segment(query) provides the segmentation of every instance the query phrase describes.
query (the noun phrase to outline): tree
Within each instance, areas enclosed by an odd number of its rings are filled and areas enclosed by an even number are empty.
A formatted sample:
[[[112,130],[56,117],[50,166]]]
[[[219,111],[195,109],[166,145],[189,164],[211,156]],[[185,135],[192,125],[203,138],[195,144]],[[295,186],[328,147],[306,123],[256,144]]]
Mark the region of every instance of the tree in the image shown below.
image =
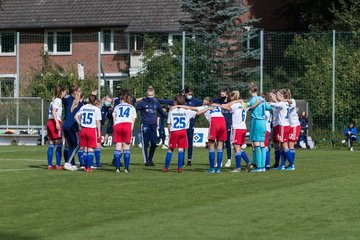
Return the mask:
[[[181,22],[184,30],[201,38],[204,45],[209,50],[204,54],[204,59],[211,68],[213,74],[211,75],[212,81],[216,81],[216,78],[225,79],[227,80],[228,85],[239,85],[233,80],[244,80],[246,75],[247,76],[257,70],[252,64],[245,65],[245,60],[252,58],[259,53],[254,49],[247,49],[243,46],[246,41],[254,37],[255,33],[255,29],[250,25],[258,20],[254,19],[242,21],[240,17],[249,11],[250,7],[246,5],[244,0],[216,0],[212,1],[202,0],[182,0],[182,9],[190,14],[190,19]]]
[[[355,31],[359,32],[360,30],[360,1],[356,0],[351,1],[349,0],[338,0],[339,2],[337,7],[334,3],[330,9],[330,11],[334,14],[334,18],[333,25],[335,29],[349,31]]]

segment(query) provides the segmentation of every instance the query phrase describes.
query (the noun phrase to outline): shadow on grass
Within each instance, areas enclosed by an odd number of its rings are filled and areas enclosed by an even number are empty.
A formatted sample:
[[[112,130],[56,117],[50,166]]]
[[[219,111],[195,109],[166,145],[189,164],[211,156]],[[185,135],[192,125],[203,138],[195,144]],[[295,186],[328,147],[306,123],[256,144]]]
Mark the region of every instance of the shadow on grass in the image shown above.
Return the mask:
[[[40,240],[40,238],[35,236],[24,236],[10,233],[6,233],[0,232],[0,239],[5,240]]]

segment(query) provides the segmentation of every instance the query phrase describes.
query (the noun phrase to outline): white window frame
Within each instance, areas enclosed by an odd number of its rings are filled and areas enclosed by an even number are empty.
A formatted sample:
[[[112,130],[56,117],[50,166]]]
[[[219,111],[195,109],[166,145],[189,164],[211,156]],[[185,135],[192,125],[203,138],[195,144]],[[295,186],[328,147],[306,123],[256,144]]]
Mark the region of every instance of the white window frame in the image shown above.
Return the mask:
[[[114,31],[121,31],[124,29],[120,29],[113,28],[109,29],[102,29],[101,32],[101,54],[107,55],[105,54],[129,54],[130,52],[130,34],[124,33],[125,36],[127,36],[127,49],[122,49],[118,51],[114,50]],[[110,51],[105,51],[104,48],[104,31],[110,31],[111,38],[110,47]]]
[[[17,36],[15,31],[0,31],[0,56],[16,56],[16,51],[17,47],[16,49]],[[1,35],[2,34],[4,33],[13,33],[14,35],[14,52],[4,53],[2,51]]]
[[[15,87],[17,75],[15,74],[0,74],[0,93],[0,97],[3,97],[1,91],[2,80],[1,79],[13,79],[14,89],[14,96],[12,97],[15,97]]]
[[[50,29],[45,31],[45,39],[44,48],[44,52],[49,54],[50,55],[72,55],[72,45],[73,41],[72,36],[72,30],[70,29],[53,29],[55,30]],[[70,32],[70,51],[68,52],[58,52],[57,49],[57,33],[61,33],[62,32]],[[48,49],[48,34],[49,32],[53,32],[55,34],[53,35],[54,39],[53,52],[49,52]]]

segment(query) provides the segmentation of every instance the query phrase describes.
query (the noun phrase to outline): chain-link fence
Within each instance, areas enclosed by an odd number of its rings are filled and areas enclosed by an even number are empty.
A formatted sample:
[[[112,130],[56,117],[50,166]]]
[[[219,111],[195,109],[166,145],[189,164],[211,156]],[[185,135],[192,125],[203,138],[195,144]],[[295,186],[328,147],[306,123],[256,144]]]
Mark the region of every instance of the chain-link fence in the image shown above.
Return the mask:
[[[359,121],[360,63],[360,37],[358,33],[335,32],[319,33],[281,33],[257,31],[245,31],[236,39],[232,39],[232,47],[225,53],[219,49],[211,48],[202,36],[181,33],[167,34],[128,34],[116,29],[106,29],[101,32],[66,30],[59,30],[29,33],[0,32],[0,97],[21,96],[40,96],[50,101],[52,94],[51,86],[57,83],[69,86],[73,84],[79,85],[87,92],[101,85],[101,96],[108,94],[116,96],[119,90],[123,88],[129,89],[135,97],[143,97],[149,84],[155,88],[157,96],[161,98],[171,98],[182,90],[184,84],[192,88],[196,97],[201,99],[206,96],[217,97],[221,87],[228,86],[232,89],[240,90],[242,98],[247,99],[249,95],[248,87],[250,82],[258,83],[263,91],[282,88],[290,88],[295,99],[303,100],[299,107],[300,112],[305,111],[310,119],[311,134],[321,139],[332,139],[337,138],[332,132],[340,133],[350,120]]]

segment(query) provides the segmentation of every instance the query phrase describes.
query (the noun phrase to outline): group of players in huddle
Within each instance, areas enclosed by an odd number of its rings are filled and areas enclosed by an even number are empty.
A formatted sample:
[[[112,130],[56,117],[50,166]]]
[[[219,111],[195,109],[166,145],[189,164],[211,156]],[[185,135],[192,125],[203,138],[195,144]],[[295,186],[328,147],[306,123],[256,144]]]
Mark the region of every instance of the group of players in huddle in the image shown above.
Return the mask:
[[[84,97],[79,87],[73,87],[67,96],[65,88],[59,86],[55,87],[55,95],[50,104],[47,128],[49,143],[47,155],[48,161],[48,169],[64,169],[72,171],[79,170],[74,161],[74,155],[78,155],[80,167],[89,173],[95,168],[100,166],[101,131],[106,119],[109,119],[115,146],[113,163],[117,172],[120,172],[121,162],[123,156],[124,172],[130,173],[130,149],[133,129],[138,110],[141,115],[141,130],[142,148],[145,166],[154,166],[152,161],[156,147],[157,115],[167,118],[167,122],[169,130],[169,143],[162,172],[168,172],[174,150],[178,147],[178,162],[177,171],[181,173],[185,164],[185,149],[189,149],[187,166],[191,166],[192,156],[192,137],[196,115],[204,114],[209,123],[208,147],[209,151],[209,173],[220,173],[222,165],[224,144],[227,150],[228,160],[225,166],[231,167],[231,145],[235,150],[235,162],[236,166],[233,172],[242,172],[241,164],[242,158],[245,162],[247,169],[252,172],[264,172],[271,169],[280,170],[295,170],[295,144],[298,140],[301,129],[296,108],[296,102],[292,97],[289,89],[274,90],[259,96],[257,85],[251,84],[250,89],[251,98],[248,103],[241,99],[239,91],[230,92],[226,89],[221,89],[219,99],[211,100],[208,96],[201,101],[192,97],[192,90],[188,88],[181,94],[175,96],[173,100],[155,99],[155,91],[152,87],[148,88],[145,98],[136,100],[126,91],[122,91],[117,98],[106,97],[101,101],[92,93],[84,103]],[[247,115],[250,115],[250,140],[252,144],[252,162],[242,148],[245,143],[247,130],[246,123]],[[273,143],[275,162],[271,168],[269,141],[270,137]],[[66,141],[64,152],[65,164],[61,166],[63,134]],[[160,103],[172,105],[167,115],[163,110]],[[52,166],[53,153],[56,146],[56,166]],[[65,115],[62,121],[63,105]],[[287,160],[289,164],[285,167]]]

